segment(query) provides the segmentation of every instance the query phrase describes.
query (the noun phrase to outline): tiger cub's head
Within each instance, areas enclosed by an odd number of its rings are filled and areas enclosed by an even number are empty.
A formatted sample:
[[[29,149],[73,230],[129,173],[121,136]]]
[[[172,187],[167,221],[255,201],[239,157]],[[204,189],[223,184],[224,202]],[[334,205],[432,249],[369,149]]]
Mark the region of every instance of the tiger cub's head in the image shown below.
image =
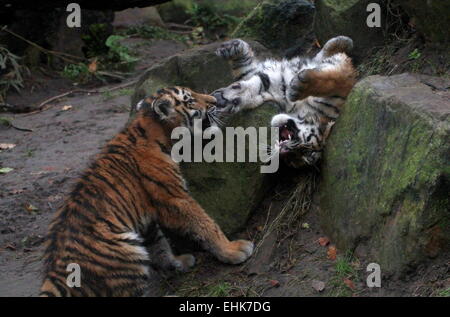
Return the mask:
[[[276,144],[274,150],[278,152],[285,162],[292,166],[291,161],[296,162],[299,166],[304,165],[314,165],[321,157],[323,138],[323,125],[318,118],[310,117],[303,117],[284,114],[278,114],[273,117],[271,121],[271,126],[279,128],[279,140]]]
[[[155,115],[158,119],[171,127],[178,127],[183,126],[189,128],[192,132],[194,129],[194,125],[201,123],[203,128],[207,127],[215,123],[215,118],[214,114],[215,110],[216,100],[213,96],[201,94],[195,92],[188,88],[177,86],[158,90],[157,93],[140,101],[136,106],[136,110]]]

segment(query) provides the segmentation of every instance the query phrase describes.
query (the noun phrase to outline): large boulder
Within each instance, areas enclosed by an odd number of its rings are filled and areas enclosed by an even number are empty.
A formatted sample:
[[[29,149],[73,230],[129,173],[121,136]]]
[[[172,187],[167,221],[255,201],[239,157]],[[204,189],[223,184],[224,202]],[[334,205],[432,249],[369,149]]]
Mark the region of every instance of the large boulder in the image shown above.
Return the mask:
[[[423,34],[426,39],[438,43],[444,43],[449,44],[450,40],[450,1],[432,0],[425,1],[417,0],[397,0],[402,7],[412,19],[412,24],[414,24],[420,33]]]
[[[29,1],[19,0],[12,1],[6,0],[0,0],[0,22],[2,26],[7,25],[8,29],[27,39],[48,49],[84,58],[83,48],[86,44],[82,37],[88,35],[92,27],[103,25],[104,30],[94,38],[98,39],[111,34],[113,30],[112,23],[114,16],[114,11],[137,7],[145,7],[163,3],[170,0],[134,0],[84,1],[55,0],[53,1],[35,0],[31,6]],[[26,42],[6,32],[0,32],[0,42],[8,47],[8,49],[17,55],[30,55],[35,60],[34,55],[39,55],[39,51],[32,47]],[[81,27],[68,27],[66,19],[72,13],[65,10],[70,2],[80,4],[81,12]],[[59,59],[54,66],[58,66]],[[51,62],[55,64],[55,59]]]
[[[379,264],[383,273],[403,274],[423,260],[449,253],[450,243],[450,167],[449,163],[450,143],[450,106],[448,89],[450,81],[435,77],[405,74],[389,77],[371,76],[358,83],[354,88],[327,144],[322,172],[322,181],[319,189],[320,205],[319,217],[325,232],[331,236],[341,250],[356,250],[356,254]]]
[[[100,11],[96,10],[83,9],[81,27],[68,28],[66,20],[69,13],[62,8],[53,8],[46,11],[40,11],[29,9],[25,9],[21,10],[17,9],[0,13],[0,21],[4,21],[8,25],[8,29],[21,36],[35,43],[48,49],[80,57],[84,57],[83,49],[86,43],[83,40],[83,36],[89,34],[92,27],[101,27],[103,32],[97,32],[97,36],[101,36],[106,38],[113,32],[113,28],[111,24],[114,18],[114,11],[105,9]],[[28,43],[6,32],[0,32],[0,42],[4,43],[10,51],[19,56],[30,52],[34,47],[29,45]],[[53,63],[54,61],[62,62],[58,59],[52,59]],[[1,18],[5,15],[5,19]]]
[[[303,42],[303,38],[311,32],[314,15],[314,6],[311,2],[304,0],[265,0],[258,5],[237,27],[232,33],[231,37],[244,37],[256,40],[272,50],[283,51]]]
[[[366,21],[370,12],[367,12],[367,7],[369,3],[375,2],[371,0],[342,0],[338,1],[332,0],[315,0],[316,12],[314,23],[314,31],[319,41],[322,45],[331,38],[340,35],[348,36],[353,39],[355,47],[352,53],[358,58],[362,57],[369,52],[372,47],[383,45],[384,41],[383,31],[384,27],[369,27]],[[385,23],[386,20],[385,9],[382,2],[378,1],[381,6],[381,23]]]
[[[172,1],[159,5],[158,4],[158,9],[162,18],[163,18],[164,22],[168,22],[183,23],[189,20],[192,16],[202,14],[198,9],[206,8],[217,14],[222,18],[239,17],[244,16],[255,7],[260,0],[230,0],[222,1],[200,0],[172,0]],[[210,17],[204,16],[205,20],[212,18]],[[219,21],[210,21],[213,23],[217,23]]]
[[[191,194],[218,223],[227,234],[233,233],[245,225],[247,219],[255,205],[260,201],[267,188],[265,174],[260,174],[260,163],[222,163],[218,162],[208,163],[185,163],[181,164]],[[132,104],[134,105],[145,96],[153,93],[163,87],[177,85],[186,86],[199,92],[211,92],[216,89],[229,85],[232,81],[231,70],[228,64],[213,53],[219,44],[213,44],[194,49],[168,58],[148,70],[141,78],[136,87],[136,91],[132,98]],[[276,107],[272,105],[265,105],[253,111],[240,113],[230,118],[227,126],[253,127],[268,126],[270,119],[276,112]],[[256,43],[251,43],[260,54],[265,49]]]

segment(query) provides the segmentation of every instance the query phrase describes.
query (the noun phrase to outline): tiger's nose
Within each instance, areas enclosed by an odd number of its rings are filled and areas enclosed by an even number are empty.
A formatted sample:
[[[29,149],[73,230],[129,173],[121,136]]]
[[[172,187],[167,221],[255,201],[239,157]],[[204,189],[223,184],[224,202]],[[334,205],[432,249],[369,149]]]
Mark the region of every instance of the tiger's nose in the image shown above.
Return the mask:
[[[223,97],[223,94],[221,90],[217,90],[213,92],[212,95],[216,100],[216,106],[219,108],[223,108],[225,107],[227,102],[226,101]]]

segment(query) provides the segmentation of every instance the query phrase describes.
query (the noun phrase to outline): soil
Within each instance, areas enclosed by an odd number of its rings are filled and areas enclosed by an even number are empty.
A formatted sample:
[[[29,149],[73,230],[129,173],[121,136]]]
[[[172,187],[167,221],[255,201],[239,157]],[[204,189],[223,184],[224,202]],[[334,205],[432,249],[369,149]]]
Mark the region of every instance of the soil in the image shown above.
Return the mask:
[[[78,177],[106,141],[115,135],[124,125],[128,119],[132,86],[127,89],[119,89],[107,94],[81,94],[71,95],[50,104],[42,111],[15,114],[7,113],[0,116],[10,119],[14,126],[31,130],[26,131],[0,126],[1,143],[16,144],[13,149],[0,151],[0,167],[14,168],[11,172],[0,175],[0,296],[37,296],[41,281],[41,260],[44,238],[51,218]],[[220,263],[207,253],[197,250],[193,252],[197,259],[196,267],[190,273],[167,276],[162,273],[155,274],[151,282],[154,287],[150,295],[209,296],[387,296],[436,295],[438,289],[449,288],[449,263],[424,264],[402,280],[391,280],[387,277],[383,277],[381,288],[368,288],[366,284],[366,273],[367,260],[347,257],[337,249],[337,260],[332,255],[333,241],[326,243],[315,213],[318,204],[313,199],[311,208],[288,224],[282,220],[276,230],[264,237],[268,225],[274,221],[292,197],[293,188],[312,171],[293,171],[286,168],[272,182],[274,188],[255,212],[246,229],[232,237],[251,239],[260,245],[252,260],[243,265],[233,266]],[[34,107],[44,100],[74,88],[70,82],[57,77],[40,73],[33,78],[20,95],[11,95],[8,101],[13,104]],[[185,45],[171,41],[153,41],[132,38],[129,44],[138,48],[142,57],[136,73],[129,81],[135,80],[144,69],[161,59],[185,49]]]
[[[78,177],[106,141],[110,139],[123,128],[128,119],[130,107],[130,96],[133,91],[133,86],[101,94],[75,94],[46,105],[43,111],[36,111],[37,106],[43,101],[76,88],[71,82],[53,74],[39,72],[34,72],[21,94],[8,95],[8,102],[31,112],[27,113],[2,113],[0,117],[9,119],[14,126],[33,131],[21,131],[0,124],[0,143],[8,143],[17,145],[13,149],[0,151],[0,167],[11,167],[13,171],[0,175],[0,296],[37,296],[41,281],[41,266],[42,244],[51,218]],[[128,80],[132,83],[142,71],[162,58],[184,50],[186,46],[177,42],[166,40],[151,41],[140,39],[140,51],[141,60],[137,66],[137,73]],[[116,86],[116,84],[103,87],[81,87],[85,89],[108,89]],[[65,106],[71,106],[69,110],[63,110]]]

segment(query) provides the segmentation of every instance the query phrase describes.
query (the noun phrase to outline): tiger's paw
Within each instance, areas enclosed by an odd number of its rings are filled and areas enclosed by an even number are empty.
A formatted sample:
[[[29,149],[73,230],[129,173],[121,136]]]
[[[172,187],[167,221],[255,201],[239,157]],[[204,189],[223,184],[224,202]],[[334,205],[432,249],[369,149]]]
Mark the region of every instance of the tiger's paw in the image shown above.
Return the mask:
[[[183,255],[175,256],[174,266],[176,270],[177,271],[181,272],[185,272],[187,271],[195,265],[195,258],[193,255],[189,254],[181,254]]]
[[[291,81],[288,88],[287,93],[289,100],[293,102],[299,100],[301,100],[309,96],[314,95],[314,88],[317,76],[318,70],[314,69],[306,69],[298,73]]]
[[[248,43],[240,39],[234,39],[229,41],[222,43],[220,47],[216,50],[216,55],[225,59],[233,59],[231,60],[238,59],[244,57],[246,57],[248,53],[252,52]]]
[[[218,258],[223,262],[233,264],[238,264],[243,262],[247,260],[252,254],[254,249],[254,245],[252,242],[245,240],[237,240],[229,243],[224,253]]]
[[[346,36],[338,36],[333,38],[326,42],[324,46],[323,45],[324,56],[327,57],[334,55],[338,53],[349,53],[352,49],[353,47],[353,43],[352,39]]]

